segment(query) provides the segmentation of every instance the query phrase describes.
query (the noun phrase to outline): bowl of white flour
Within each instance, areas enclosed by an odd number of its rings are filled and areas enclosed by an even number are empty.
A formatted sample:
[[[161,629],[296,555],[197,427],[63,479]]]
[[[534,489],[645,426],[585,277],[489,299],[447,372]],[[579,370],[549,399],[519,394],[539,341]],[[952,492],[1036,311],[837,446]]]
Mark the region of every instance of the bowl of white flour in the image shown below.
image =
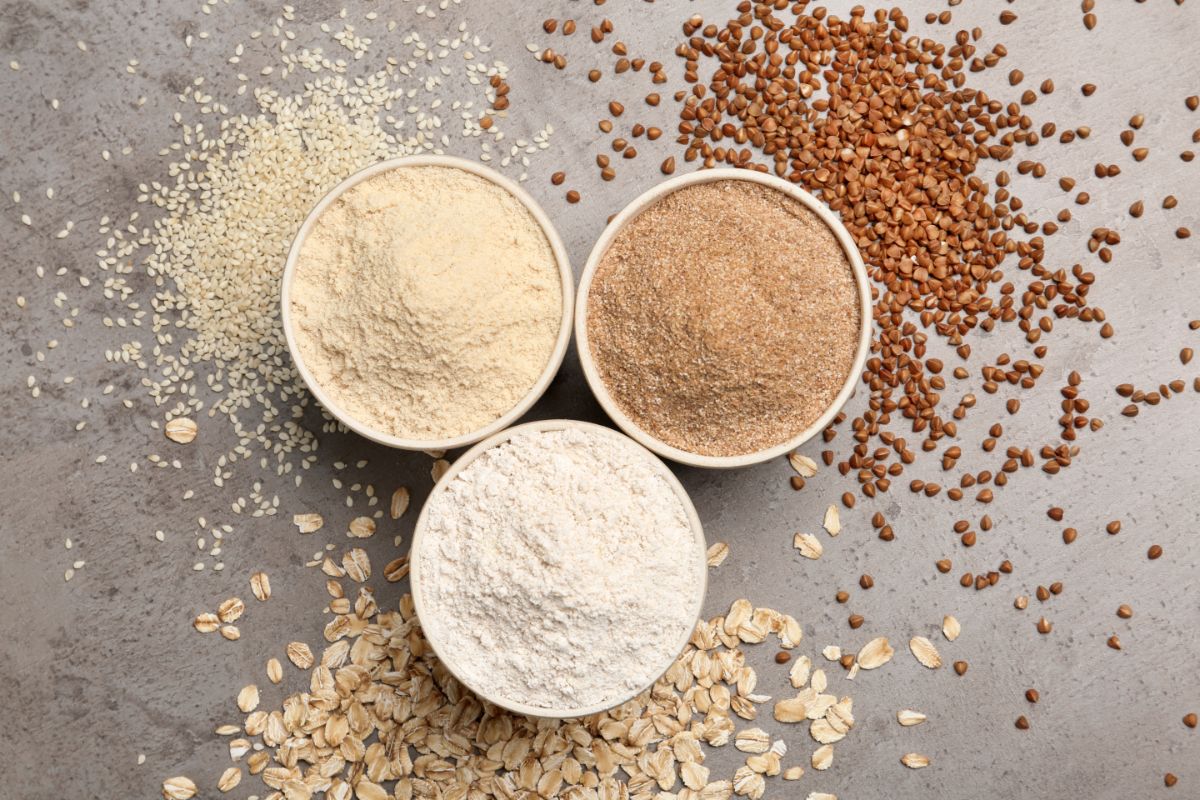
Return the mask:
[[[287,346],[299,375],[322,406],[350,429],[372,441],[407,450],[445,450],[469,445],[511,425],[542,396],[561,364],[570,340],[573,309],[573,277],[566,251],[550,220],[532,197],[511,180],[475,162],[447,156],[413,156],[379,162],[352,174],[317,203],[297,232],[282,277],[281,320]]]
[[[571,420],[548,420],[516,426],[480,442],[459,459],[433,489],[417,522],[411,550],[411,589],[418,617],[433,651],[457,679],[483,699],[514,712],[542,717],[577,718],[614,708],[651,687],[683,651],[701,613],[707,578],[704,533],[688,494],[664,463],[633,440],[610,428]]]

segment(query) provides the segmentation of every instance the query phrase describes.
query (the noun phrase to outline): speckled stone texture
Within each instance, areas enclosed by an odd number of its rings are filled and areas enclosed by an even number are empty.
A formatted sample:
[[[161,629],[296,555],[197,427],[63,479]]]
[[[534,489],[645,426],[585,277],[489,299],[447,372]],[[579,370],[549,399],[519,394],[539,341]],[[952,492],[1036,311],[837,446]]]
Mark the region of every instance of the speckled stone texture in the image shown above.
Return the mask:
[[[1200,733],[1183,727],[1182,715],[1200,709],[1200,604],[1193,584],[1200,557],[1194,506],[1200,396],[1190,391],[1128,421],[1112,388],[1125,380],[1146,386],[1197,374],[1176,356],[1198,336],[1185,323],[1200,314],[1200,237],[1177,241],[1175,227],[1200,228],[1197,168],[1178,159],[1200,121],[1183,100],[1200,90],[1200,8],[1164,2],[1100,4],[1097,30],[1085,32],[1077,2],[970,2],[954,7],[951,26],[923,26],[921,18],[946,3],[910,3],[913,32],[950,42],[959,27],[981,26],[985,50],[1002,40],[1010,56],[971,81],[1004,101],[1017,98],[1004,76],[1019,66],[1031,87],[1052,76],[1058,89],[1029,110],[1037,121],[1093,128],[1089,141],[1031,151],[1049,167],[1048,179],[1019,181],[1029,211],[1046,220],[1068,203],[1053,179],[1072,174],[1094,198],[1048,244],[1050,266],[1084,265],[1099,276],[1091,294],[1118,332],[1105,342],[1092,326],[1056,325],[1042,381],[1014,418],[972,384],[946,390],[947,402],[975,390],[980,404],[961,426],[964,469],[995,469],[999,460],[976,449],[988,425],[1001,418],[1007,443],[1036,446],[1057,435],[1058,389],[1073,368],[1105,429],[1081,438],[1082,453],[1063,475],[1022,472],[989,507],[914,497],[903,485],[911,478],[944,480],[935,459],[922,459],[891,493],[843,514],[844,531],[816,562],[803,561],[790,546],[794,531],[818,532],[823,509],[849,487],[829,469],[793,493],[785,460],[731,473],[679,469],[712,541],[728,541],[732,555],[711,577],[708,612],[719,613],[740,595],[793,614],[803,623],[810,653],[832,642],[853,650],[875,635],[889,635],[899,651],[893,663],[852,683],[857,728],[837,749],[833,768],[784,787],[772,783],[768,797],[831,791],[843,799],[1195,797],[1200,791]],[[215,96],[231,96],[239,69],[256,82],[263,56],[248,54],[237,68],[224,62],[253,29],[268,29],[280,9],[265,0],[215,4],[211,15],[192,2],[8,1],[0,14],[0,234],[5,316],[0,344],[3,480],[0,484],[0,720],[0,798],[15,799],[155,797],[165,776],[189,774],[210,798],[229,757],[213,727],[238,720],[235,692],[252,680],[263,687],[266,707],[307,684],[290,665],[282,688],[268,685],[263,664],[293,639],[322,644],[324,577],[302,564],[328,541],[342,547],[351,511],[331,483],[334,461],[371,462],[353,476],[387,494],[401,482],[413,488],[414,511],[364,544],[379,567],[394,556],[393,534],[407,535],[430,485],[428,457],[388,451],[351,436],[324,436],[321,461],[300,490],[278,485],[282,516],[255,520],[232,517],[228,504],[253,478],[245,468],[225,491],[210,483],[214,460],[231,445],[228,427],[204,417],[196,444],[174,447],[148,424],[160,414],[139,388],[139,373],[104,362],[103,350],[131,337],[98,321],[110,310],[76,276],[92,273],[99,217],[125,218],[142,183],[166,177],[157,151],[176,137],[171,116],[196,75]],[[591,160],[609,147],[595,126],[618,95],[638,120],[674,131],[670,102],[654,109],[630,101],[651,90],[646,74],[611,75],[611,55],[580,34],[553,42],[572,62],[561,72],[533,60],[525,45],[547,43],[542,17],[575,15],[584,32],[605,13],[633,53],[663,60],[675,81],[682,69],[670,51],[691,14],[723,22],[734,2],[542,3],[476,1],[418,21],[415,3],[353,3],[346,20],[364,30],[367,9],[401,22],[395,33],[377,36],[370,58],[380,60],[411,25],[429,42],[466,20],[512,67],[512,115],[531,131],[553,122],[551,149],[531,165],[528,186],[557,224],[578,268],[611,213],[661,179],[657,164],[676,150],[670,136],[637,145],[641,155],[604,184]],[[533,417],[600,418],[573,354]],[[249,604],[236,644],[192,631],[190,618],[236,593]],[[198,517],[237,525],[225,548],[226,571],[192,573]],[[966,676],[921,668],[903,646],[914,633],[939,641],[944,659],[970,662]],[[972,337],[972,369],[1001,353],[1027,354],[1015,329]],[[1115,227],[1123,236],[1112,265],[1101,265],[1084,247],[1095,226]],[[959,547],[950,527],[959,518],[976,521],[986,509],[997,525],[970,551]],[[786,692],[786,674],[765,645],[752,651],[764,693]],[[997,588],[981,592],[959,588],[958,574],[995,568],[1005,558],[1016,566]],[[759,724],[789,740],[788,764],[806,764],[815,742],[775,724],[766,710]],[[1117,136],[1137,111],[1148,118],[1136,141],[1152,154],[1136,166]],[[1018,613],[1012,598],[1061,579],[1063,594]],[[337,18],[339,3],[297,3],[306,29]],[[181,458],[183,469],[129,471],[128,463],[153,452]],[[301,538],[287,517],[314,509],[329,520],[321,533]],[[265,605],[251,599],[247,578],[257,568],[270,572],[275,596]],[[61,290],[80,308],[77,328],[67,331],[52,298]],[[927,725],[901,729],[893,715],[904,706],[929,713]],[[897,533],[893,543],[879,542],[868,521],[883,510]],[[957,643],[942,644],[937,629],[948,612],[964,625]],[[730,774],[740,755],[730,747],[708,759],[716,774]],[[912,750],[931,756],[932,767],[910,772],[898,760]],[[1101,181],[1090,176],[1095,161],[1121,164],[1122,176]],[[80,408],[109,382],[117,387],[110,401]],[[1124,209],[1144,198],[1148,213],[1133,223]],[[249,778],[232,796],[268,793]],[[62,573],[77,558],[88,564],[67,584]],[[1042,613],[1055,623],[1048,637],[1033,630]],[[52,238],[68,217],[77,223],[70,237]],[[1075,545],[1061,543],[1065,524],[1080,530]],[[596,86],[584,77],[593,64],[607,70]],[[30,374],[44,387],[35,401],[24,384]],[[955,560],[949,577],[933,569],[942,556]],[[1046,518],[1051,504],[1067,509],[1062,524]],[[1173,212],[1158,208],[1168,192],[1181,198]],[[1005,28],[996,17],[1007,7],[1020,18]],[[38,281],[35,265],[67,273]],[[852,611],[867,619],[857,632],[845,624]],[[1030,685],[1042,694],[1035,708],[1022,698]],[[568,184],[553,188],[549,175],[566,169]],[[381,603],[394,603],[402,584],[380,593]],[[1157,562],[1144,556],[1152,542],[1166,550]],[[1134,606],[1133,620],[1116,618],[1121,602]],[[1118,537],[1102,531],[1116,517],[1124,522]],[[579,188],[584,202],[569,206],[562,196]],[[864,571],[876,579],[869,592],[856,586]],[[1167,770],[1181,778],[1174,790],[1162,788]],[[1077,90],[1086,81],[1100,87],[1090,100]],[[1125,646],[1119,653],[1104,646],[1114,632]],[[852,594],[845,607],[832,601],[843,587]],[[1013,727],[1023,713],[1032,729]]]

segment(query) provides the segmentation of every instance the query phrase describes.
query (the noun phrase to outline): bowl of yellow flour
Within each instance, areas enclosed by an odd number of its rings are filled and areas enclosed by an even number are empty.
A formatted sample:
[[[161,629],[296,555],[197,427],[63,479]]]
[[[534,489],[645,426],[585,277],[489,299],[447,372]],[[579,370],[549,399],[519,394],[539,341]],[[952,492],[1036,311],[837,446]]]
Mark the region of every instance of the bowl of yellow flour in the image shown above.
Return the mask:
[[[334,417],[362,436],[392,447],[414,450],[441,450],[469,445],[507,427],[528,410],[544,392],[563,360],[572,328],[573,277],[564,246],[545,212],[521,187],[496,172],[471,161],[447,156],[417,156],[381,161],[354,174],[330,191],[314,208],[299,229],[288,256],[282,282],[282,326],[295,367],[313,394]]]

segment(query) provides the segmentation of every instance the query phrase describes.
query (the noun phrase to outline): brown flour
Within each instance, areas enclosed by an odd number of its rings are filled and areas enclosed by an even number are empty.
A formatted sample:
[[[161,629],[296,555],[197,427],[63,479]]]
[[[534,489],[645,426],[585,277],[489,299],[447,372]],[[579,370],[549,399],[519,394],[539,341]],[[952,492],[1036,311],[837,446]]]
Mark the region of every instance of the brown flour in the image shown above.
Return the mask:
[[[598,266],[589,295],[587,333],[599,374],[618,407],[646,432],[679,449],[703,455],[730,456],[750,453],[785,442],[811,425],[832,402],[850,373],[859,336],[860,317],[855,280],[848,259],[829,228],[801,203],[765,186],[727,179],[678,189],[643,212],[619,233]]]

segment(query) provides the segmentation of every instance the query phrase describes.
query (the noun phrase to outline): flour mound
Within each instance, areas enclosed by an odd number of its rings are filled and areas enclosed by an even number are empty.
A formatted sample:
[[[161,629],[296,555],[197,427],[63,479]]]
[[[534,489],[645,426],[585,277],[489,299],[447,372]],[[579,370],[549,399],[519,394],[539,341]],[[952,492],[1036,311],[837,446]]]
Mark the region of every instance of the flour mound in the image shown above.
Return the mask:
[[[652,683],[677,654],[680,641],[696,623],[695,602],[704,574],[703,555],[694,538],[684,506],[656,460],[630,440],[589,428],[521,433],[480,456],[431,499],[419,554],[423,603],[421,623],[439,651],[471,686],[491,696],[544,709],[590,706],[615,701]]]

